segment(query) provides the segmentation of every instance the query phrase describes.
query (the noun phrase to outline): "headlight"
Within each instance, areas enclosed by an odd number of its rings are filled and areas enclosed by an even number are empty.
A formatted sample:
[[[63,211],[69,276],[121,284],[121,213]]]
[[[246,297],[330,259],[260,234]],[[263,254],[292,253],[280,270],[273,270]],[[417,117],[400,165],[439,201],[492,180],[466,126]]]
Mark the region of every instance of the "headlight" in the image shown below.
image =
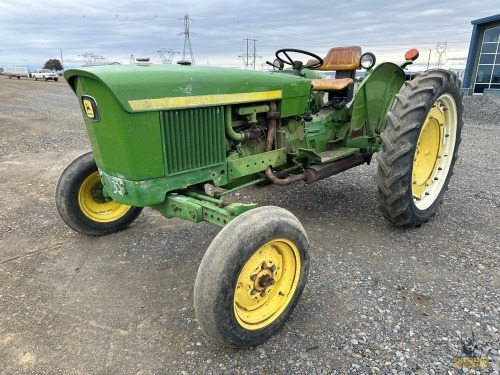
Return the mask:
[[[360,58],[360,64],[363,69],[369,69],[373,67],[375,65],[376,59],[374,54],[369,52],[365,52]]]

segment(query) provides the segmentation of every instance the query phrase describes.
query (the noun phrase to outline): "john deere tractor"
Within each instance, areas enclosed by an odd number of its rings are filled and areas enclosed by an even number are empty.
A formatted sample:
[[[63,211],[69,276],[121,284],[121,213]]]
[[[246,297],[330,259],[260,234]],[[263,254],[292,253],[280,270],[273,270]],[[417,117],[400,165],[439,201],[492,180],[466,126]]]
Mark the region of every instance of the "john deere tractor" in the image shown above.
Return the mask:
[[[415,227],[426,223],[436,212],[447,189],[457,156],[462,125],[462,102],[457,76],[446,70],[428,70],[407,81],[404,69],[418,57],[418,50],[408,50],[402,63],[383,62],[375,66],[375,56],[354,46],[330,49],[324,58],[299,49],[279,49],[269,71],[253,71],[224,68],[149,64],[101,66],[67,70],[64,76],[79,100],[92,151],[77,158],[63,171],[56,189],[56,204],[61,217],[69,227],[85,235],[96,236],[116,232],[129,226],[147,205],[168,218],[179,218],[196,222],[207,221],[222,228],[203,256],[195,282],[194,299],[196,317],[204,333],[216,343],[236,347],[254,346],[266,340],[279,330],[295,308],[306,283],[310,262],[308,238],[301,224],[291,212],[275,206],[256,207],[253,203],[227,203],[227,195],[253,185],[302,183],[309,184],[371,161],[377,152],[377,196],[382,215],[395,226]],[[356,71],[365,72],[358,83]]]

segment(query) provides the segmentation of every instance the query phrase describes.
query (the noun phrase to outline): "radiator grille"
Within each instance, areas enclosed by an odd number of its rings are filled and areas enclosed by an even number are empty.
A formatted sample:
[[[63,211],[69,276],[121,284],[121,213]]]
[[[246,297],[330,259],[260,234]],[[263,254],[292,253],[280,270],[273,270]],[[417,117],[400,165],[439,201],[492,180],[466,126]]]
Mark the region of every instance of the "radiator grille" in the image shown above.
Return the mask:
[[[167,175],[174,174],[222,163],[225,159],[224,111],[222,106],[210,107],[167,111],[163,112],[163,129],[166,150],[165,154],[167,170]]]

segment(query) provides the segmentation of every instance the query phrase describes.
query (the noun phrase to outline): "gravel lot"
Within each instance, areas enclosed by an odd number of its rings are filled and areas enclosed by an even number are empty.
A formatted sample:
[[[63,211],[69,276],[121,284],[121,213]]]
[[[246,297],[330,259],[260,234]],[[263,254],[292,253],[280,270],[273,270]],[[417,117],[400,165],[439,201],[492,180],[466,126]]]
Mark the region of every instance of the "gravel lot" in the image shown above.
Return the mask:
[[[219,230],[208,223],[194,224],[175,219],[168,220],[147,208],[130,229],[99,239],[73,233],[59,218],[54,205],[54,189],[61,171],[73,158],[90,149],[76,99],[64,80],[57,82],[13,80],[0,76],[0,281],[0,374],[462,374],[498,374],[500,370],[500,150],[499,102],[486,97],[465,98],[463,139],[453,179],[439,213],[431,222],[415,230],[402,230],[388,225],[377,211],[374,178],[376,164],[362,166],[309,186],[301,183],[282,188],[273,186],[243,191],[234,198],[283,207],[294,213],[305,227],[311,244],[312,265],[309,280],[300,303],[282,331],[262,346],[245,350],[223,349],[207,341],[197,326],[193,305],[193,288],[197,269],[206,248]],[[477,345],[476,354],[488,360],[484,369],[455,369],[452,363],[462,352],[462,344],[473,338]]]

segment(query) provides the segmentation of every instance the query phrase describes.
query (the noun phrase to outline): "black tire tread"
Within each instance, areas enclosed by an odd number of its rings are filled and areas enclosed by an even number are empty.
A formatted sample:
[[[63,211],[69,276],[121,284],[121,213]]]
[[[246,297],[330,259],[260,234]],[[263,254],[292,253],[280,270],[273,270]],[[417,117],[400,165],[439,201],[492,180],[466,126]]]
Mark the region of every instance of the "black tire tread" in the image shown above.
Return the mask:
[[[91,151],[78,157],[69,164],[62,173],[57,184],[55,197],[56,207],[61,218],[72,229],[82,234],[92,236],[97,236],[109,234],[119,231],[129,226],[141,213],[143,207],[133,207],[124,215],[120,218],[112,222],[103,223],[94,221],[88,218],[81,210],[78,203],[78,192],[83,181],[90,175],[98,170]]]
[[[266,341],[280,329],[293,311],[300,298],[306,282],[309,268],[308,239],[302,226],[295,216],[283,208],[271,206],[263,206],[247,212],[237,217],[222,229],[209,246],[201,262],[196,279],[194,291],[194,301],[196,316],[201,329],[210,340],[221,345],[240,348],[254,346]],[[257,330],[247,330],[240,326],[236,321],[233,310],[233,295],[237,276],[252,253],[270,240],[279,237],[289,238],[297,244],[301,253],[301,275],[294,296],[281,316],[264,328]]]
[[[443,70],[430,70],[418,75],[411,81],[407,81],[395,98],[395,102],[388,114],[385,131],[381,134],[382,144],[381,150],[376,157],[378,163],[377,182],[379,207],[384,217],[391,223],[397,226],[410,227],[418,226],[428,221],[435,213],[442,200],[444,192],[448,187],[449,179],[453,173],[453,168],[458,155],[458,148],[461,140],[462,116],[463,109],[461,99],[463,94],[459,91],[460,82],[454,73]],[[422,125],[424,120],[435,101],[444,91],[451,92],[460,100],[456,100],[458,121],[457,128],[457,137],[449,173],[438,200],[428,212],[422,213],[415,209],[411,191],[411,177],[413,162],[413,156]]]

